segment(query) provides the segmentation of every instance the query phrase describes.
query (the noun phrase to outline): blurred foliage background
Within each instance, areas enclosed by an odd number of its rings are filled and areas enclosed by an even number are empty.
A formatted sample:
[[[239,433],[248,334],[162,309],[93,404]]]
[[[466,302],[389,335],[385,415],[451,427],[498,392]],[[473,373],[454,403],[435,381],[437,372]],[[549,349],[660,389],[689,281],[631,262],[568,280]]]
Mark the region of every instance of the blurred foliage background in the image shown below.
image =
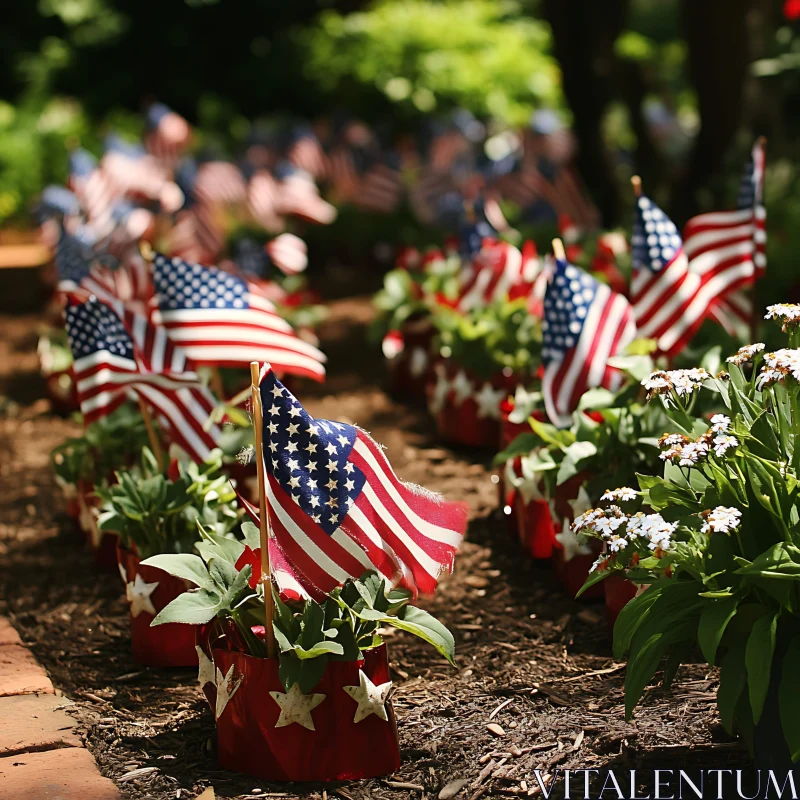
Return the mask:
[[[769,209],[770,265],[779,262],[788,282],[792,273],[791,257],[800,241],[800,184],[797,173],[800,118],[800,4],[796,0],[311,0],[34,0],[16,5],[0,30],[0,221],[23,224],[32,199],[45,183],[64,179],[67,148],[78,143],[96,150],[104,130],[139,134],[142,108],[154,98],[171,105],[199,129],[203,145],[233,148],[245,141],[260,118],[281,119],[358,116],[388,134],[420,130],[425,120],[463,107],[492,127],[525,126],[536,109],[554,108],[574,130],[580,145],[579,169],[608,226],[628,223],[630,201],[627,179],[633,169],[641,173],[649,191],[680,223],[695,211],[732,204],[741,163],[755,135],[768,136],[767,204]]]

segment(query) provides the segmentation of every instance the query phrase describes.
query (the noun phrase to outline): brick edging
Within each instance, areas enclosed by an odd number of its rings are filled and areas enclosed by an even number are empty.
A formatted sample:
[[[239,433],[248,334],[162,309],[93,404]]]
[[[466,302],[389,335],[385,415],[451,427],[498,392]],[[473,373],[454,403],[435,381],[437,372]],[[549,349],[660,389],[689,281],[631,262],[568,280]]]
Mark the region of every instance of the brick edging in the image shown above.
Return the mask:
[[[8,619],[0,616],[0,800],[120,800],[120,794],[112,781],[100,774],[94,759],[74,731],[77,723],[62,710],[70,702],[56,695],[52,684],[45,671],[22,641]]]

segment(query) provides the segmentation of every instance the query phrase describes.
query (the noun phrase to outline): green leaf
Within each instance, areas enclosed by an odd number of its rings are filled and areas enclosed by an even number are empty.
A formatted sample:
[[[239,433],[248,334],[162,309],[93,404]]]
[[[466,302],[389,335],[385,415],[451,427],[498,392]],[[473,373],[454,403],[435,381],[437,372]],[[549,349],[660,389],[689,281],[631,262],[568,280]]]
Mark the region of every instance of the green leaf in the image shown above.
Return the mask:
[[[716,600],[707,605],[700,618],[698,629],[698,642],[704,657],[710,665],[715,665],[718,646],[728,624],[735,614],[739,603],[739,597],[731,597],[727,599]]]
[[[158,568],[171,575],[188,581],[207,591],[213,592],[216,588],[205,564],[201,558],[192,554],[161,554],[149,558],[141,562],[143,565]]]
[[[628,661],[626,674],[625,689],[625,718],[630,720],[634,708],[641,697],[645,688],[652,680],[664,654],[670,643],[664,633],[658,632],[649,637],[639,649],[635,656]]]
[[[153,626],[168,623],[205,624],[216,616],[221,599],[218,593],[202,589],[187,592],[176,598],[157,615],[151,624]]]
[[[315,658],[327,654],[343,655],[344,649],[342,645],[334,641],[326,640],[318,643],[309,649],[305,649],[296,644],[292,649],[299,659],[303,660]]]
[[[790,642],[782,661],[781,680],[778,693],[779,707],[782,731],[793,762],[800,760],[800,671],[797,666],[800,662],[800,636],[794,636]]]
[[[223,558],[218,557],[214,557],[209,560],[208,567],[208,572],[220,590],[226,593],[236,580],[239,573],[231,563]]]
[[[756,726],[762,713],[768,690],[775,642],[775,637],[778,614],[766,615],[757,620],[754,624],[746,645],[745,660],[747,672],[750,705],[753,716],[753,722]]]
[[[721,661],[720,684],[717,695],[717,703],[720,715],[720,721],[727,732],[732,736],[735,732],[734,722],[738,703],[746,683],[747,677],[745,658],[746,640],[738,637]]]
[[[386,616],[381,620],[382,624],[393,626],[418,636],[429,643],[454,666],[455,644],[452,634],[444,625],[427,612],[414,606],[404,606],[398,616]]]

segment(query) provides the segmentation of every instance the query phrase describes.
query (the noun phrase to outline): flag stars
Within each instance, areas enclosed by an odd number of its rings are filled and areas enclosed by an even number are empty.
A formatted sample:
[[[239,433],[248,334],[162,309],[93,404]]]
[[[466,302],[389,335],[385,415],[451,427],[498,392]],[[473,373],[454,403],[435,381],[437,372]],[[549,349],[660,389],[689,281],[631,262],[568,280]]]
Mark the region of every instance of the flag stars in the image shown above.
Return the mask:
[[[349,491],[353,490],[355,488],[355,484],[353,480],[351,479],[347,479],[345,483],[345,488],[348,492]]]
[[[283,391],[282,387],[281,387],[276,384],[272,389],[272,393],[273,397],[279,397],[282,395]]]
[[[287,460],[286,465],[290,471],[294,471],[299,469],[299,463],[296,459],[292,458]]]
[[[330,523],[334,524],[338,523],[339,515],[337,514],[332,514],[329,519]]]
[[[312,508],[316,508],[320,506],[320,501],[318,497],[316,495],[312,495],[309,500],[309,502]]]
[[[289,436],[296,435],[298,432],[299,424],[294,423],[290,423],[287,428],[288,434]]]
[[[327,468],[330,472],[337,471],[338,469],[338,465],[335,461],[331,460],[329,460],[327,464]]]
[[[312,520],[318,525],[321,521],[321,516],[317,514],[313,515],[311,515]]]
[[[297,452],[298,448],[297,443],[290,441],[289,441],[286,446],[287,452],[292,453]]]
[[[293,488],[299,488],[300,486],[300,480],[297,476],[293,476],[291,477],[290,477],[288,482],[290,487]]]
[[[270,415],[274,416],[280,413],[280,409],[275,405],[274,404],[270,407],[269,411]]]
[[[271,452],[276,453],[278,448],[277,443],[270,440],[269,444],[269,448]]]
[[[289,411],[289,416],[293,418],[298,417],[300,416],[301,412],[301,411],[300,407],[296,406],[292,406]]]
[[[278,432],[278,428],[277,424],[271,422],[268,424],[268,428],[271,435],[276,435]]]
[[[338,485],[336,480],[332,478],[330,478],[328,482],[324,485],[331,491],[332,491],[337,488],[337,484]]]
[[[354,471],[354,466],[351,462],[347,462],[344,468],[347,473],[350,474]]]
[[[336,455],[338,452],[337,448],[335,446],[332,442],[329,442],[325,449],[328,453],[332,455]]]
[[[309,478],[308,480],[307,478],[307,485],[309,489],[317,489],[317,481],[314,479]]]
[[[309,425],[308,428],[308,433],[313,436],[319,436],[319,430],[317,426],[315,425]]]
[[[344,436],[340,434],[337,438],[337,440],[342,446],[346,446],[349,444],[349,440]]]
[[[338,506],[338,500],[332,496],[326,501],[325,505],[326,505],[330,508],[337,508]]]
[[[312,472],[317,470],[317,462],[313,461],[309,461],[306,468],[309,472]]]
[[[310,443],[303,448],[306,451],[310,454],[316,453],[317,447],[317,445],[312,442],[308,442]]]

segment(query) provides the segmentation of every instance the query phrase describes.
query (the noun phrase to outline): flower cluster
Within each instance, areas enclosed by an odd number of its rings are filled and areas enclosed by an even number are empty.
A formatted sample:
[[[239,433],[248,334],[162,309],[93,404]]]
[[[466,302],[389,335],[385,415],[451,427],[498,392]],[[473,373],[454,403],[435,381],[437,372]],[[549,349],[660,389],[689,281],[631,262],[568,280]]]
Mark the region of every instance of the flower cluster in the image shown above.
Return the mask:
[[[622,487],[611,490],[606,490],[600,499],[603,501],[615,502],[613,501],[633,501],[639,494],[633,489],[629,487]]]
[[[765,366],[761,369],[757,381],[757,386],[760,390],[775,383],[781,382],[790,374],[795,380],[800,381],[800,350],[784,348],[764,355]]]
[[[749,362],[752,362],[756,354],[764,350],[766,346],[762,343],[756,343],[742,346],[733,356],[730,356],[725,360],[730,363],[741,366]]]
[[[591,509],[573,520],[572,529],[576,534],[592,535],[603,540],[611,553],[617,553],[632,543],[636,542],[645,546],[650,550],[664,552],[668,551],[673,547],[671,538],[677,527],[677,523],[666,522],[660,514],[646,514],[639,512],[631,516],[627,515],[617,506],[612,506],[607,509]],[[620,531],[623,525],[626,526],[624,531]]]
[[[657,395],[669,395],[673,393],[679,397],[690,395],[701,387],[703,380],[712,377],[705,369],[699,368],[665,371],[655,371],[641,382],[647,391],[647,400],[651,399]]]
[[[710,426],[706,433],[694,440],[682,434],[665,434],[659,440],[659,445],[662,450],[660,457],[663,461],[669,461],[680,466],[693,467],[707,458],[712,448],[717,457],[723,457],[729,450],[738,446],[739,442],[736,437],[729,433],[731,426],[730,418],[722,414],[717,414],[712,417]]]
[[[789,304],[782,303],[771,305],[767,307],[767,313],[764,319],[774,319],[781,322],[783,332],[788,332],[789,327],[800,322],[800,304]]]
[[[742,514],[739,509],[731,507],[718,506],[712,510],[702,512],[702,516],[704,520],[701,531],[705,533],[731,533],[739,527]]]

